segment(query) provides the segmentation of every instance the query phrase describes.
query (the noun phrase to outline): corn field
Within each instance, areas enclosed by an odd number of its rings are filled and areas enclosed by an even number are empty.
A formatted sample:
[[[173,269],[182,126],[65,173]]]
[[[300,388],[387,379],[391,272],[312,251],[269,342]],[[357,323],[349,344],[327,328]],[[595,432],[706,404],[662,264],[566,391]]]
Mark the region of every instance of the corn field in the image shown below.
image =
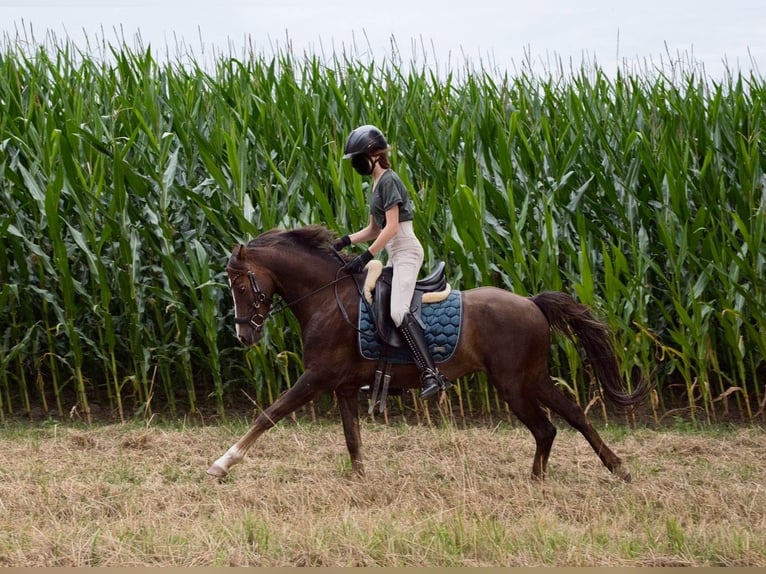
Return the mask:
[[[220,57],[208,68],[187,57],[162,63],[151,49],[108,44],[99,58],[62,41],[24,50],[6,38],[0,54],[0,347],[0,418],[36,415],[90,419],[97,411],[121,419],[213,411],[222,416],[248,399],[266,405],[300,374],[300,337],[289,312],[269,319],[263,343],[246,350],[236,342],[224,269],[232,246],[271,228],[320,223],[343,234],[367,224],[365,184],[341,158],[345,136],[356,125],[372,122],[383,130],[392,146],[392,164],[414,193],[416,224],[429,262],[445,259],[453,288],[497,285],[524,295],[563,289],[590,306],[613,328],[625,377],[640,373],[657,383],[652,409],[661,415],[676,411],[703,423],[731,416],[762,419],[766,397],[766,151],[764,144],[766,82],[755,74],[714,81],[694,70],[641,70],[609,77],[596,66],[546,76],[522,70],[512,75],[474,67],[440,73],[391,58],[371,62],[343,53],[328,59],[282,52],[274,56]],[[557,340],[551,350],[552,367],[562,388],[584,404],[592,399],[589,371],[574,345]],[[499,409],[499,400],[480,378],[457,385],[476,411]]]

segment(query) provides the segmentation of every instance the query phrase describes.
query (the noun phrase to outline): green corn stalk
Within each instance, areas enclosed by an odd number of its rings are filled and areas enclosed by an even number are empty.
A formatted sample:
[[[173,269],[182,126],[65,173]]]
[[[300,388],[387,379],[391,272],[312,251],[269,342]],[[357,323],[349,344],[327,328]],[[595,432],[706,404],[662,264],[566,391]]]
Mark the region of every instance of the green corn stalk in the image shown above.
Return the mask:
[[[322,58],[282,52],[271,58],[253,52],[242,58],[223,57],[206,67],[185,56],[185,62],[158,63],[152,50],[102,43],[102,59],[55,40],[27,52],[7,41],[0,57],[0,194],[8,210],[0,215],[4,249],[0,256],[2,348],[4,363],[1,411],[27,410],[53,392],[59,417],[70,411],[70,398],[108,404],[121,417],[147,415],[161,396],[170,408],[184,397],[192,413],[210,399],[220,413],[246,389],[258,403],[274,397],[299,374],[299,364],[278,358],[300,352],[300,338],[290,312],[271,319],[261,346],[242,352],[232,334],[231,303],[221,279],[230,248],[270,228],[322,223],[342,233],[366,225],[367,184],[340,157],[347,132],[360,123],[374,123],[384,130],[392,146],[392,163],[413,192],[417,227],[429,261],[446,259],[455,289],[492,283],[525,295],[549,288],[571,292],[605,318],[616,333],[622,371],[648,373],[658,382],[658,397],[674,409],[681,398],[697,419],[715,419],[719,410],[734,407],[744,416],[755,416],[763,400],[762,376],[766,346],[764,271],[763,80],[754,75],[710,82],[696,70],[620,71],[613,80],[597,67],[540,74],[524,68],[514,75],[474,66],[440,73],[391,58],[365,61],[346,51]],[[588,374],[574,346],[558,341],[552,353],[553,369],[583,405],[589,399]],[[477,376],[460,389],[464,404],[497,408],[498,400]]]

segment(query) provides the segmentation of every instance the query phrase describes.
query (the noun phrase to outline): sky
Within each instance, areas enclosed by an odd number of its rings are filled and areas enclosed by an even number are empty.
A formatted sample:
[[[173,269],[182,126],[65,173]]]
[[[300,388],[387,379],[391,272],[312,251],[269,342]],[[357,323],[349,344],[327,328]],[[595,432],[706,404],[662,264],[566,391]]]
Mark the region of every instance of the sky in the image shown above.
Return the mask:
[[[370,2],[343,0],[77,0],[0,0],[0,36],[5,42],[31,44],[51,38],[68,39],[80,46],[124,41],[131,46],[150,46],[162,55],[193,54],[197,62],[220,55],[244,56],[251,50],[269,55],[286,48],[296,54],[330,55],[335,51],[372,59],[388,58],[394,52],[403,62],[418,61],[440,69],[461,68],[466,62],[512,73],[523,68],[547,71],[596,64],[610,75],[619,68],[630,70],[679,65],[699,70],[716,79],[732,72],[766,72],[766,11],[761,0],[646,0],[627,2],[620,0],[541,0],[522,2],[507,0],[386,0]]]

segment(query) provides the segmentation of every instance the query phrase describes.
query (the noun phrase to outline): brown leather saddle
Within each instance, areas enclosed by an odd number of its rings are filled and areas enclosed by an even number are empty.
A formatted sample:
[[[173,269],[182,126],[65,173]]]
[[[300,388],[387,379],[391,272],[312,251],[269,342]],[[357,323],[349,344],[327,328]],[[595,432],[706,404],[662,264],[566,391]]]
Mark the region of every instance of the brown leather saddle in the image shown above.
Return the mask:
[[[392,347],[400,347],[404,345],[390,315],[391,288],[393,272],[393,267],[384,267],[373,291],[373,301],[370,311],[374,321],[377,334],[383,343]],[[447,286],[445,270],[446,266],[445,261],[439,261],[428,276],[417,281],[410,306],[410,312],[422,323],[421,315],[423,294],[430,292],[439,292],[445,290]]]

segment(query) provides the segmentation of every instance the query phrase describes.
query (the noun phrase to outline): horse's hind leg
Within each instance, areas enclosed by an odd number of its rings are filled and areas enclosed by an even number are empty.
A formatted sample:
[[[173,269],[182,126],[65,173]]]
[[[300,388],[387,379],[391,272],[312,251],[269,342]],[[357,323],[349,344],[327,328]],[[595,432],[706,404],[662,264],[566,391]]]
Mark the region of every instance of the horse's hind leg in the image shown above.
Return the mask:
[[[347,448],[350,456],[353,472],[360,476],[364,476],[364,469],[361,452],[361,437],[359,424],[358,405],[358,401],[356,389],[351,394],[341,391],[336,392]]]
[[[533,401],[524,400],[520,405],[517,401],[515,408],[513,405],[511,407],[515,415],[528,427],[534,438],[536,443],[536,449],[533,461],[532,474],[534,478],[543,479],[546,473],[548,461],[554,440],[557,432],[555,427],[550,421],[542,409]]]
[[[261,434],[275,425],[278,421],[315,397],[323,390],[318,383],[318,379],[305,372],[290,389],[283,394],[258,416],[252,426],[245,435],[230,448],[208,468],[207,474],[219,478],[225,477],[232,466],[241,462],[247,451]]]
[[[550,378],[546,376],[544,381],[539,382],[539,395],[541,402],[565,419],[570,425],[581,433],[592,447],[603,463],[612,473],[629,483],[631,479],[630,473],[624,467],[622,461],[604,442],[594,427],[588,422],[585,413],[581,407],[563,395],[555,386]]]
[[[532,476],[539,479],[544,478],[551,449],[557,432],[556,429],[538,403],[532,385],[526,388],[522,377],[509,375],[504,377],[502,382],[495,378],[494,383],[510,407],[515,416],[529,429],[533,436],[536,444],[536,449],[533,461]]]

